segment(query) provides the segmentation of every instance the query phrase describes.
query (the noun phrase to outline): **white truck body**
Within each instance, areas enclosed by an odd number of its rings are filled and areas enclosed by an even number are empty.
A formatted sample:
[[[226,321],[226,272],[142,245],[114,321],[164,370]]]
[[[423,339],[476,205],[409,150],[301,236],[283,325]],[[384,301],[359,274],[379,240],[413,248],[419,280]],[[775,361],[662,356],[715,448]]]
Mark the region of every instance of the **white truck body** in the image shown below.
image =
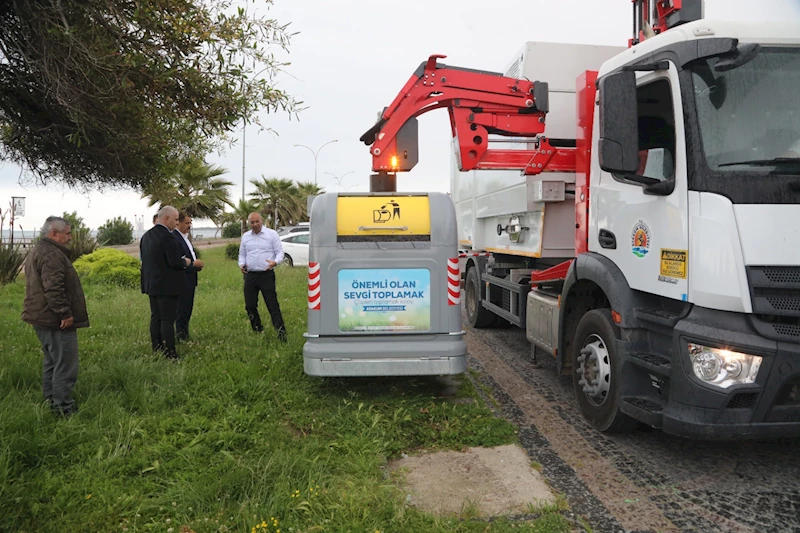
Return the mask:
[[[455,203],[459,226],[459,243],[463,248],[531,257],[554,258],[574,257],[574,228],[575,206],[574,197],[563,194],[565,184],[575,184],[575,175],[571,173],[546,173],[535,176],[523,176],[517,171],[479,170],[460,172],[457,167],[455,151],[451,158],[451,196]],[[550,111],[546,123],[547,136],[552,139],[574,139],[576,134],[576,79],[583,71],[596,69],[606,61],[623,52],[626,47],[534,42],[527,42],[505,67],[503,73],[509,77],[544,81],[549,84]],[[512,216],[518,216],[521,225],[530,229],[524,232],[519,242],[511,242],[507,234],[497,235],[497,225],[507,226]],[[553,202],[540,192],[548,186],[554,191]],[[521,143],[512,143],[502,148],[526,149],[528,145]]]

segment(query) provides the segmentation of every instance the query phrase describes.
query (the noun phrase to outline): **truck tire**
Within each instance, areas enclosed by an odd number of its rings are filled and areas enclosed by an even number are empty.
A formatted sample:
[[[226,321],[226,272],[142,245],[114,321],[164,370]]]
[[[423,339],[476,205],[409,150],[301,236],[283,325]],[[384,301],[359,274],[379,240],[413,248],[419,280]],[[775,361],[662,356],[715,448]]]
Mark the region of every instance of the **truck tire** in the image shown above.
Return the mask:
[[[497,317],[492,313],[485,309],[481,304],[481,289],[476,267],[468,268],[465,283],[465,305],[468,323],[472,328],[484,328],[493,325]]]
[[[593,427],[602,432],[617,433],[630,431],[636,427],[637,422],[620,411],[621,400],[619,383],[622,365],[617,350],[611,313],[610,309],[590,310],[581,319],[575,331],[571,357],[573,372],[573,384],[576,398],[583,416]]]

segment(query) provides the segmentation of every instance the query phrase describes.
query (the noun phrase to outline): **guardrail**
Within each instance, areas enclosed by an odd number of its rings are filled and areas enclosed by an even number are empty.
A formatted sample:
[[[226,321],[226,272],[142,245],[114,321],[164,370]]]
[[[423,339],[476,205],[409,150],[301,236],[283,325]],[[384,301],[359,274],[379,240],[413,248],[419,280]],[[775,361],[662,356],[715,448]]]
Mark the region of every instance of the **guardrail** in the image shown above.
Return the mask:
[[[13,244],[10,238],[0,240],[0,246],[9,246],[13,245],[15,246],[19,246],[26,249],[32,247],[34,243],[34,238],[24,238],[20,237],[18,238],[14,237]]]

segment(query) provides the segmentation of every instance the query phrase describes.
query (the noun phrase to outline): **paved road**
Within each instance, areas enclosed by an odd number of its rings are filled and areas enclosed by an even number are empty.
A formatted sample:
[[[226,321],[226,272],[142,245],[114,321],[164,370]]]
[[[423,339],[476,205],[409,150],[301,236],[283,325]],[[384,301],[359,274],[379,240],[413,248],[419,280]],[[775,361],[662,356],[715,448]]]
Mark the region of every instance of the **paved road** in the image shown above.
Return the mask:
[[[202,250],[224,246],[232,242],[240,242],[240,238],[226,239],[218,238],[220,239],[196,239],[192,242],[196,250]],[[112,246],[115,248],[125,252],[132,257],[139,257],[139,243],[137,242],[133,244],[120,246]]]
[[[481,372],[479,379],[488,386],[499,403],[502,414],[520,426],[520,437],[532,461],[538,462],[554,489],[564,493],[574,513],[583,517],[592,531],[786,532],[800,532],[800,439],[719,443],[686,440],[643,428],[631,434],[610,436],[598,433],[584,422],[575,402],[570,379],[556,375],[553,358],[542,354],[537,357],[542,368],[534,368],[530,360],[530,347],[522,329],[469,330],[467,337],[470,354],[470,367]]]

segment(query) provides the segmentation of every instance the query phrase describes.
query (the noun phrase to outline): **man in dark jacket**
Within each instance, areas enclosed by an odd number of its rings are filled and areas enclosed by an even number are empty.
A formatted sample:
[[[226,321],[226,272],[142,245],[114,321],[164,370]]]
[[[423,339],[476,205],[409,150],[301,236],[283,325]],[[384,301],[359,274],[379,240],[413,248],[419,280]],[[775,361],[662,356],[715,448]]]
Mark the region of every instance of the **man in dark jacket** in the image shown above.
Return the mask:
[[[153,352],[163,352],[165,356],[171,359],[179,359],[175,347],[175,323],[179,297],[185,289],[185,270],[196,263],[184,254],[172,234],[177,224],[178,212],[173,206],[164,206],[159,211],[156,225],[145,233],[140,240],[140,248],[142,261],[141,278],[141,292],[149,295],[151,312],[150,331]]]
[[[79,368],[77,328],[89,327],[89,322],[84,293],[78,276],[71,263],[68,245],[71,239],[71,229],[67,220],[57,217],[48,217],[42,229],[42,238],[27,255],[24,268],[26,283],[26,292],[23,307],[22,320],[33,325],[42,346],[44,354],[42,386],[44,396],[54,413],[69,416],[77,410],[77,405],[70,396],[76,382]]]
[[[192,217],[182,211],[178,218],[177,226],[173,233],[175,239],[185,256],[190,258],[194,261],[193,266],[187,267],[185,271],[185,277],[186,285],[184,291],[179,298],[176,322],[176,336],[179,341],[189,340],[189,324],[192,314],[196,288],[198,284],[198,273],[203,267],[203,262],[198,260],[194,249],[189,237],[192,225]]]

